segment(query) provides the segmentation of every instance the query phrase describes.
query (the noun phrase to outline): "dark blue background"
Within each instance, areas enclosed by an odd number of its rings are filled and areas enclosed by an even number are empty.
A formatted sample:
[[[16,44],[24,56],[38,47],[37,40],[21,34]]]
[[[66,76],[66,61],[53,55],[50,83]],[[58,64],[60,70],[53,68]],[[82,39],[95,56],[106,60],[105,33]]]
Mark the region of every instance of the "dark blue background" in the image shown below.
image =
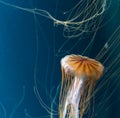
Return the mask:
[[[51,102],[55,94],[56,88],[60,82],[61,78],[60,59],[67,54],[63,52],[70,50],[68,53],[73,54],[71,53],[80,54],[83,50],[85,45],[79,45],[71,51],[70,46],[75,43],[76,39],[74,41],[70,41],[60,50],[59,50],[64,42],[66,41],[62,34],[62,26],[54,27],[53,21],[37,15],[34,18],[34,14],[1,4],[0,5],[0,106],[0,118],[5,118],[4,111],[6,111],[6,117],[20,118],[24,118],[26,117],[25,113],[26,109],[31,116],[39,117],[43,118],[43,116],[49,117],[49,114],[42,108],[37,99],[34,93],[33,86],[34,88],[34,76],[36,76],[37,81],[38,85],[38,89],[42,98],[46,104],[50,107]],[[105,22],[113,16],[111,20],[103,27],[99,31],[96,36],[96,40],[97,39],[92,48],[91,52],[85,54],[93,57],[97,54],[104,43],[109,37],[117,27],[119,24],[120,19],[119,14],[120,10],[117,7],[118,1],[116,0],[115,1],[108,13],[107,13],[103,22]],[[64,19],[62,12],[70,8],[73,4],[67,1],[65,2],[58,2],[55,0],[49,1],[51,0],[8,0],[4,0],[7,2],[15,5],[24,7],[29,8],[37,8],[44,9],[50,12],[54,16],[59,19]],[[119,118],[120,106],[120,87],[118,87],[111,98],[109,102],[101,109],[98,108],[98,112],[96,118]],[[106,111],[107,105],[116,100],[117,97],[117,101]],[[89,43],[86,39],[83,43],[85,44]],[[100,103],[104,103],[104,99],[103,101]],[[36,73],[34,72],[36,68]],[[51,92],[51,97],[49,96]]]

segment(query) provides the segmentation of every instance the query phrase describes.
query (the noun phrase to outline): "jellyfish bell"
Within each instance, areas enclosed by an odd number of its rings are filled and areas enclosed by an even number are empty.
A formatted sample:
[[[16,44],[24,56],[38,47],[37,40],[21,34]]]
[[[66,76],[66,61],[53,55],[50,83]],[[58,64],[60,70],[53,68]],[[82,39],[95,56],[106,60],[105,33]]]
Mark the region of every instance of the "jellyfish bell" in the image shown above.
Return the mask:
[[[73,118],[82,118],[83,115],[86,109],[88,108],[90,100],[90,96],[92,92],[96,82],[102,75],[104,69],[103,65],[99,62],[95,60],[84,56],[78,55],[68,55],[61,59],[62,77],[62,81],[60,94],[59,105],[60,118],[64,118],[68,117]]]
[[[82,76],[86,75],[86,77],[90,78],[94,76],[96,76],[95,78],[96,80],[100,78],[103,72],[104,67],[103,66],[101,63],[93,59],[91,59],[87,57],[79,55],[68,55],[64,57],[61,61],[62,68],[67,72],[68,71],[73,72],[71,73],[75,73],[74,74],[79,76],[80,75],[84,75]]]

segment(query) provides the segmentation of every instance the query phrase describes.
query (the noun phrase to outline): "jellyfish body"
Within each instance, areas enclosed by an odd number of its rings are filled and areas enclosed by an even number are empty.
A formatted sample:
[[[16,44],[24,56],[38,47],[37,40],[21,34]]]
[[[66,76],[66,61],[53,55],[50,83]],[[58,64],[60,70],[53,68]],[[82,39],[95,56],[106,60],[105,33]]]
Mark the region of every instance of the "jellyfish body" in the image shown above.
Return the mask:
[[[62,76],[62,80],[60,93],[59,104],[59,110],[60,118],[82,118],[83,115],[86,109],[88,108],[90,101],[91,94],[95,85],[96,81],[100,78],[103,72],[104,67],[103,66],[101,63],[93,59],[91,59],[87,57],[79,55],[68,55],[61,60]]]

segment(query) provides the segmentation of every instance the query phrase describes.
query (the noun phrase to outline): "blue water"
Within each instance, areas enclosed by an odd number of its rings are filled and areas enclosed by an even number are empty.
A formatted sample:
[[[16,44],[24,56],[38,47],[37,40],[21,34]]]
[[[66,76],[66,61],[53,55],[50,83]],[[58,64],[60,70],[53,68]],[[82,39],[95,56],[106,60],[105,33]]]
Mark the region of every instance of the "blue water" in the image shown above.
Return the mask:
[[[34,14],[1,4],[0,5],[0,118],[26,118],[28,112],[32,116],[43,118],[45,117],[48,118],[50,117],[46,110],[40,105],[34,92],[35,78],[37,81],[38,89],[41,96],[45,103],[50,107],[50,106],[55,95],[56,89],[59,84],[61,80],[61,74],[60,59],[67,54],[73,54],[71,53],[80,54],[86,46],[84,45],[78,45],[70,51],[71,45],[75,43],[77,39],[70,41],[61,49],[61,48],[66,40],[62,34],[62,26],[54,27],[54,23],[50,20],[45,18],[38,15],[34,16]],[[112,19],[106,23],[106,25],[102,27],[96,35],[96,39],[93,45],[92,44],[92,49],[86,52],[86,55],[93,57],[97,54],[104,43],[110,36],[120,23],[120,14],[119,16],[120,9],[118,9],[119,2],[116,0],[115,1],[111,8],[103,20],[106,21],[110,18]],[[4,1],[15,5],[24,7],[29,8],[38,8],[43,9],[48,11],[57,18],[64,19],[62,12],[70,7],[73,3],[65,4],[69,2],[62,2],[55,0],[49,1],[51,0],[25,0],[6,0]],[[96,111],[97,115],[92,118],[119,118],[120,116],[119,111],[120,113],[120,87],[117,87],[116,91],[113,94],[109,100],[104,107],[99,110],[99,108],[97,108],[99,112]],[[110,94],[114,87],[114,86],[110,87],[112,88],[107,88]],[[89,43],[86,39],[83,43],[81,40],[81,43],[87,44]],[[106,111],[108,104],[111,104],[110,108]],[[54,109],[58,110],[54,104]],[[116,100],[118,102],[112,102]],[[104,100],[101,102],[104,103]],[[115,13],[115,9],[117,9]]]

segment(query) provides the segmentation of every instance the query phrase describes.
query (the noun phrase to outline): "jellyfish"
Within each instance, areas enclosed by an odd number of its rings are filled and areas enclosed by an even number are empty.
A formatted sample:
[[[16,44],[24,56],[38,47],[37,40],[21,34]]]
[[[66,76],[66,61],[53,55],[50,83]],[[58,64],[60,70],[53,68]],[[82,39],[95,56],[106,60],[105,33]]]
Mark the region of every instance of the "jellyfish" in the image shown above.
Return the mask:
[[[64,118],[82,118],[91,106],[91,100],[94,95],[98,90],[94,89],[95,86],[100,77],[102,76],[104,68],[103,65],[106,67],[105,72],[105,76],[100,84],[99,89],[104,87],[108,81],[112,80],[113,85],[113,78],[115,84],[114,88],[114,92],[119,85],[117,78],[119,78],[120,56],[119,50],[120,44],[119,36],[120,32],[120,25],[115,32],[113,32],[113,36],[108,39],[104,36],[105,42],[101,40],[97,39],[101,43],[103,43],[101,49],[96,56],[94,55],[95,60],[84,56],[76,55],[70,55],[66,56],[61,60],[62,74],[62,79],[60,93],[60,97],[59,94],[59,84],[53,96],[51,94],[52,92],[47,91],[47,82],[50,84],[51,79],[54,78],[56,79],[56,76],[50,78],[49,72],[47,68],[53,69],[50,66],[46,66],[46,71],[45,86],[41,79],[36,79],[38,78],[36,74],[37,66],[38,62],[36,61],[35,62],[34,77],[34,90],[35,96],[40,104],[46,111],[49,115],[43,116],[49,118],[57,117]],[[64,12],[65,19],[57,19],[57,17],[52,15],[50,12],[43,9],[35,8],[33,6],[33,9],[15,5],[4,1],[0,0],[0,4],[24,11],[33,14],[34,16],[36,26],[38,25],[39,19],[37,19],[37,16],[42,16],[52,21],[55,26],[63,25],[63,37],[70,39],[78,39],[72,46],[64,51],[64,47],[66,48],[70,43],[71,40],[61,40],[60,48],[55,52],[57,46],[52,47],[55,51],[53,55],[57,57],[58,56],[74,53],[77,51],[73,52],[74,47],[78,46],[82,48],[83,43],[80,42],[81,39],[89,39],[89,43],[85,47],[84,49],[78,52],[83,55],[87,55],[89,49],[91,49],[92,45],[97,43],[93,40],[97,38],[95,36],[99,29],[106,25],[108,22],[108,20],[105,21],[103,18],[108,11],[111,5],[111,1],[104,0],[100,1],[100,0],[93,1],[89,0],[83,1],[85,0],[80,0],[76,5]],[[110,95],[106,94],[99,99],[102,98],[103,102],[99,102],[97,106],[100,110],[99,106],[107,101],[109,101]],[[25,116],[30,118],[34,118],[31,112],[25,108],[24,113],[25,111]],[[50,100],[50,105],[41,97],[46,91],[46,96],[48,96]],[[19,103],[15,108],[9,117],[12,117],[16,111],[16,110],[20,105],[24,99],[21,99]],[[39,44],[37,44],[36,47],[37,53],[36,54],[36,60],[38,60],[38,52],[39,47],[37,47]],[[36,32],[36,42],[38,43],[38,34],[37,28],[35,28]],[[40,93],[38,85],[43,85],[44,89],[40,86],[41,91],[42,89],[42,94]],[[51,83],[50,87],[53,89],[55,85]],[[54,105],[59,106],[57,110],[55,109]],[[0,105],[4,112],[4,105]],[[54,62],[55,67],[59,63]],[[59,96],[59,104],[57,100],[58,95]],[[57,81],[59,81],[59,76],[58,75]],[[108,97],[105,101],[104,97]],[[46,82],[47,78],[49,81]],[[54,42],[55,44],[60,44]],[[100,108],[102,109],[106,107]],[[54,72],[55,69],[53,68]],[[116,13],[111,13],[114,14]]]
[[[84,56],[78,55],[68,55],[63,58],[62,58],[61,62],[62,74],[62,79],[60,95],[59,102],[59,108],[60,118],[80,118],[78,117],[82,118],[83,115],[86,109],[88,108],[92,92],[97,81],[102,75],[104,68],[104,66],[99,62],[95,60]]]

